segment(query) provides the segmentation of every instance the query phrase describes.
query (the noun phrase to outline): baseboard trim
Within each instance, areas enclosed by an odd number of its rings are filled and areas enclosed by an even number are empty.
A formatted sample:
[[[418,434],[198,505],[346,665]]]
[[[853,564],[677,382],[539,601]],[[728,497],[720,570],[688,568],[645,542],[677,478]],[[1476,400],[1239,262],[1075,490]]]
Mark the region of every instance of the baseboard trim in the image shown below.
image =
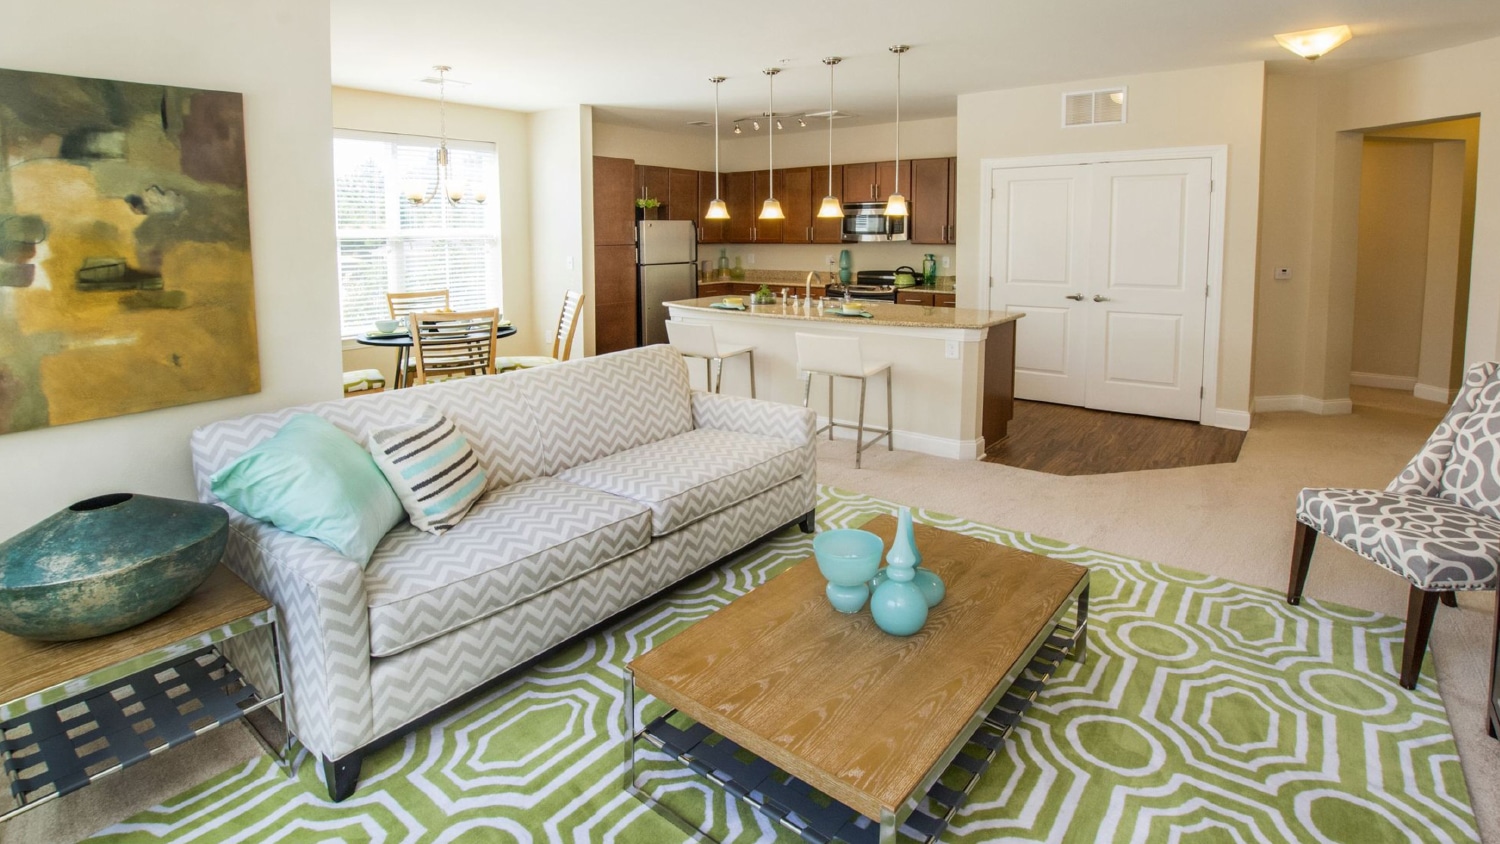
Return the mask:
[[[1348,399],[1326,400],[1304,395],[1279,395],[1275,396],[1256,396],[1253,405],[1255,413],[1296,411],[1320,415],[1343,415],[1352,413],[1352,401]]]
[[[985,444],[983,438],[968,440],[953,439],[896,429],[893,440],[894,447],[899,450],[916,452],[955,460],[975,460],[983,457]],[[857,434],[854,428],[839,427],[834,429],[834,439],[852,441]],[[881,440],[866,453],[884,449],[885,442]],[[817,424],[820,429],[827,424],[827,418],[819,415]],[[871,436],[867,427],[866,440]],[[853,422],[844,423],[840,420],[841,424],[853,425]]]
[[[1350,371],[1349,378],[1351,385],[1398,390],[1412,392],[1417,385],[1416,377],[1410,377]]]
[[[1215,427],[1239,431],[1246,431],[1250,429],[1252,416],[1250,412],[1219,409],[1215,409],[1210,421],[1205,423]]]
[[[1445,387],[1418,383],[1413,388],[1413,394],[1416,398],[1450,405],[1457,396],[1457,390],[1451,390]]]

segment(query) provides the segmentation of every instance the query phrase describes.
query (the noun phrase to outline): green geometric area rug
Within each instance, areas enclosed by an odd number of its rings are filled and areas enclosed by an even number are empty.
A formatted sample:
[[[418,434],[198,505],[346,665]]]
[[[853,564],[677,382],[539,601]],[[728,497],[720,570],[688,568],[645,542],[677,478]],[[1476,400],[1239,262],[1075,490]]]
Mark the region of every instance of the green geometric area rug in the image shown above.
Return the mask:
[[[1424,670],[1416,692],[1403,691],[1395,683],[1404,627],[1400,619],[1310,600],[1292,608],[1275,592],[919,510],[917,520],[1090,567],[1091,577],[1088,660],[1062,663],[942,840],[947,841],[1247,842],[1252,841],[1382,842],[1476,840],[1476,824],[1451,731],[1431,670]],[[572,643],[439,722],[365,760],[359,791],[343,804],[330,804],[310,760],[289,780],[265,757],[100,833],[103,841],[577,842],[680,842],[683,833],[623,791],[623,664],[811,553],[811,539],[793,528],[684,583],[601,632]],[[660,764],[651,789],[691,816],[708,819],[718,838],[736,842],[794,841],[795,837],[687,771]],[[823,487],[818,510],[819,528],[856,526],[892,504]]]

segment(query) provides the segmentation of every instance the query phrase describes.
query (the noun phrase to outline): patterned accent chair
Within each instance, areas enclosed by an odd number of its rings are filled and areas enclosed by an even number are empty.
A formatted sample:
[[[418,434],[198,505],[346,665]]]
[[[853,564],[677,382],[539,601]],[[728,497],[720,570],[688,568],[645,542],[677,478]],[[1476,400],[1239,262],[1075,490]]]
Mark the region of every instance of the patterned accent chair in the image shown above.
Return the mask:
[[[1461,393],[1425,445],[1385,490],[1309,488],[1299,492],[1287,602],[1300,603],[1317,535],[1323,533],[1348,549],[1411,581],[1400,682],[1404,688],[1415,689],[1438,600],[1456,607],[1456,590],[1495,590],[1500,549],[1500,380],[1495,362],[1482,362],[1468,368]]]

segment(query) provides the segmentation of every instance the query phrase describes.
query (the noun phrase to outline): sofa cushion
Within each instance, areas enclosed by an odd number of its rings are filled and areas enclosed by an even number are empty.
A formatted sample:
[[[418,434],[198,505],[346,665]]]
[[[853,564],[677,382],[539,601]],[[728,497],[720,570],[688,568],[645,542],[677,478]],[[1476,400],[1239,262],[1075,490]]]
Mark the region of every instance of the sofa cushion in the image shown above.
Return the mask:
[[[416,421],[370,432],[367,442],[368,449],[405,509],[413,525],[429,534],[440,535],[459,523],[487,488],[487,477],[468,441],[445,415],[433,410]]]
[[[477,503],[462,522],[439,537],[427,534],[408,523],[398,526],[380,544],[367,567],[365,583],[369,608],[371,653],[375,658],[395,654],[526,600],[647,545],[650,535],[650,511],[639,503],[555,479],[539,478],[492,491]]]
[[[561,472],[558,479],[638,501],[651,509],[653,536],[662,536],[804,473],[808,452],[792,441],[730,431],[699,429],[614,454]]]

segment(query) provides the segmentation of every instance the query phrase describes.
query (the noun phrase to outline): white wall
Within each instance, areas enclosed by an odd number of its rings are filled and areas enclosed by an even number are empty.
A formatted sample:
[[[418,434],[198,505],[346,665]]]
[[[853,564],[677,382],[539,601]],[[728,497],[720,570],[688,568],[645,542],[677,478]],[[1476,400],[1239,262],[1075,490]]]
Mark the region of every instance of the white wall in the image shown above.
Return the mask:
[[[582,290],[587,298],[574,345],[574,354],[593,354],[592,193],[592,109],[587,106],[574,106],[529,114],[528,118],[531,155],[530,167],[532,192],[531,222],[532,318],[538,329],[534,334],[536,354],[550,353],[551,336],[567,289]]]
[[[684,126],[677,132],[666,132],[614,125],[595,119],[593,123],[593,146],[595,155],[631,159],[639,165],[670,167],[712,171],[714,166],[712,128]]]
[[[500,226],[500,266],[503,311],[519,330],[514,337],[500,340],[497,350],[500,355],[532,354],[539,347],[537,337],[545,331],[533,319],[531,272],[529,133],[526,114],[487,108],[449,104],[445,113],[449,138],[495,143],[498,161],[499,194],[493,201],[498,203]],[[334,128],[432,137],[438,133],[438,104],[433,100],[336,87],[332,95]],[[390,380],[394,374],[394,356],[389,350],[360,346],[352,341],[344,344],[343,369],[380,368]]]
[[[1359,173],[1363,130],[1479,114],[1482,121],[1500,114],[1500,39],[1492,39],[1341,73],[1319,68],[1271,86],[1268,93],[1273,103],[1286,94],[1316,100],[1315,122],[1268,124],[1267,148],[1280,147],[1287,151],[1278,161],[1267,160],[1265,213],[1282,221],[1276,230],[1266,229],[1261,244],[1263,289],[1276,289],[1278,311],[1301,310],[1301,342],[1263,343],[1256,364],[1277,381],[1273,387],[1257,383],[1257,394],[1296,392],[1324,402],[1347,403],[1352,346]],[[1500,144],[1488,143],[1477,147],[1473,246],[1467,312],[1465,359],[1470,362],[1500,357]],[[1299,252],[1301,237],[1309,237],[1308,268],[1293,285],[1270,281],[1267,267]]]
[[[1432,173],[1432,144],[1428,142],[1365,138],[1364,143],[1359,204],[1358,258],[1351,372],[1416,382],[1421,347],[1428,252],[1428,236]]]
[[[1256,257],[1260,179],[1264,64],[1255,62],[962,95],[958,99],[958,288],[960,306],[973,306],[983,298],[983,290],[964,281],[984,274],[979,264],[980,242],[971,229],[980,216],[980,159],[1219,145],[1228,146],[1227,202],[1218,376],[1218,408],[1228,411],[1249,411],[1253,340]],[[1066,128],[1061,125],[1061,99],[1065,92],[1128,85],[1128,120],[1125,124]]]
[[[244,5],[147,0],[122,5],[111,0],[53,0],[49,3],[8,5],[0,37],[0,56],[8,68],[241,92],[244,96],[250,215],[262,389],[259,394],[0,437],[0,464],[7,471],[0,500],[0,537],[8,537],[75,500],[115,490],[193,499],[188,437],[193,428],[212,421],[340,395],[340,360],[333,238],[329,18],[328,4],[264,0],[250,14]]]

